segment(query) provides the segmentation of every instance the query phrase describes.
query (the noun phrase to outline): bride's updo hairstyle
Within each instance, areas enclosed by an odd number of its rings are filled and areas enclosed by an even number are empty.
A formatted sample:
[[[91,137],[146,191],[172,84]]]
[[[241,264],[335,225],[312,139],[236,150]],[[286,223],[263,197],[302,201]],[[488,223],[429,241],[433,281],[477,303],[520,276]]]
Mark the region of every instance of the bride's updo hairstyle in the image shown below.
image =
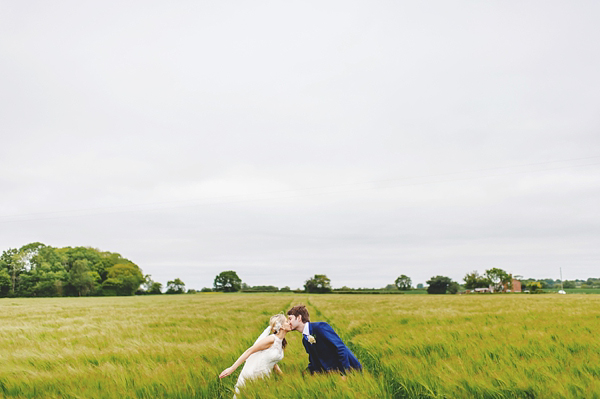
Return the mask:
[[[281,314],[276,314],[270,318],[270,320],[269,324],[271,328],[271,333],[276,334],[278,333],[287,319],[285,315]],[[287,342],[285,338],[284,338],[282,343],[282,347],[285,349]]]

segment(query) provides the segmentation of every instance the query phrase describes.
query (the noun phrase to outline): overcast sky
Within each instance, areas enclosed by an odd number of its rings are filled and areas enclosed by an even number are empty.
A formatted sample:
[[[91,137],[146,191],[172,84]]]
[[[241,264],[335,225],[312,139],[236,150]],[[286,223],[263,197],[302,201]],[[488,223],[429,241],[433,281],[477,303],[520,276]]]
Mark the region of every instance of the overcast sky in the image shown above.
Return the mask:
[[[179,276],[189,288],[211,287],[218,272],[234,269],[246,284],[301,287],[306,279],[317,273],[331,277],[333,287],[383,287],[405,273],[417,284],[439,274],[461,281],[467,272],[497,267],[525,277],[558,278],[561,266],[565,279],[600,277],[600,3],[596,1],[399,2],[383,1],[296,2],[234,1],[3,1],[0,7],[0,251],[37,241],[53,246],[88,246],[122,254],[162,283]]]

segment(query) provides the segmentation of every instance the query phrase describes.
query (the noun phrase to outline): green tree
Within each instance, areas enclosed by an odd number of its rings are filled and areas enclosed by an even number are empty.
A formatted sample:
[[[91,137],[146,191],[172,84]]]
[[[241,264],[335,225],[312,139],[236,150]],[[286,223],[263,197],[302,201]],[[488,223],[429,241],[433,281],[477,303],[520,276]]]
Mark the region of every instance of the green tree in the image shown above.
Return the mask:
[[[576,288],[576,284],[575,281],[569,281],[567,280],[563,282],[563,288],[568,289],[572,289]]]
[[[0,269],[6,270],[9,275],[10,281],[10,296],[15,296],[16,294],[17,282],[20,276],[24,269],[20,254],[17,249],[12,249],[8,248],[10,249],[5,250],[0,257]]]
[[[499,268],[493,268],[485,271],[485,277],[489,280],[495,291],[500,291],[501,293],[506,285],[507,289],[512,289],[512,275]]]
[[[34,256],[30,258],[31,270],[24,275],[29,275],[29,281],[24,284],[29,286],[26,293],[32,296],[43,297],[63,296],[65,286],[70,286],[69,281],[69,275],[66,270],[64,264],[66,263],[64,256],[60,255],[56,248],[41,244],[37,246],[37,250]]]
[[[544,288],[554,288],[557,282],[560,286],[560,282],[557,279],[556,283],[555,281],[556,280],[548,278],[541,281]]]
[[[446,294],[448,288],[453,281],[448,277],[438,275],[425,282],[429,285],[427,289],[428,294]]]
[[[412,282],[410,278],[404,274],[400,276],[395,280],[395,284],[397,288],[398,289],[404,291],[410,290],[412,286]]]
[[[27,244],[21,247],[19,250],[23,264],[25,270],[28,271],[32,269],[36,263],[36,259],[40,252],[40,250],[46,246],[45,244],[38,242]]]
[[[320,275],[316,274],[305,282],[304,287],[306,292],[321,293],[331,292],[332,291],[330,279],[325,275]]]
[[[162,284],[158,282],[155,282],[152,278],[150,274],[144,276],[144,280],[142,284],[143,290],[136,292],[138,293],[145,294],[149,294],[153,295],[162,294]]]
[[[279,288],[275,286],[270,285],[266,286],[249,286],[245,284],[242,284],[242,290],[247,291],[254,291],[259,292],[257,291],[264,292],[275,292],[279,291]]]
[[[40,297],[59,297],[63,295],[63,280],[53,275],[55,274],[46,274],[44,279],[40,279],[33,288],[32,292],[33,296]]]
[[[467,289],[483,288],[488,287],[491,283],[488,278],[484,276],[480,276],[477,271],[472,271],[474,272],[469,273],[464,277],[465,287]]]
[[[148,294],[156,295],[161,294],[162,294],[162,284],[159,282],[153,282],[149,289],[147,290]]]
[[[460,285],[456,282],[452,281],[448,286],[447,292],[451,294],[457,294],[460,289]]]
[[[129,296],[134,294],[144,280],[144,276],[138,266],[132,263],[121,263],[110,267],[107,271],[108,278],[102,283],[102,289],[105,295],[112,295]]]
[[[586,281],[586,285],[590,288],[596,288],[600,287],[600,278],[588,278]]]
[[[239,277],[235,271],[224,271],[215,277],[214,284],[214,291],[231,292],[236,292],[241,290],[242,281]]]
[[[8,272],[4,269],[0,269],[0,297],[4,297],[7,296],[10,291],[12,285],[11,282],[11,278]]]
[[[108,278],[109,270],[112,267],[119,264],[135,264],[117,253],[103,252],[97,249],[88,247],[66,247],[58,250],[59,255],[64,257],[65,270],[70,271],[75,261],[86,259],[91,270],[94,271],[100,276],[100,282],[102,283]],[[67,294],[75,295],[78,293],[72,292]]]
[[[526,284],[527,289],[532,293],[537,293],[542,291],[542,282],[532,281]]]
[[[102,252],[97,249],[86,247],[76,247],[54,248],[38,242],[34,242],[23,246],[18,250],[10,249],[0,254],[0,269],[8,273],[10,284],[9,291],[6,295],[23,297],[28,296],[50,296],[105,295],[128,295],[129,287],[135,286],[141,272],[137,266],[117,253]],[[118,265],[134,265],[125,267],[133,269],[128,271],[117,271],[110,276],[108,270]],[[104,285],[104,282],[109,278],[113,279]],[[82,270],[87,269],[87,273]]]
[[[102,252],[94,249],[88,248],[87,255],[88,257],[92,257],[95,259],[93,263],[93,269],[99,274],[104,281],[108,276],[108,270],[113,266],[119,264],[125,264],[129,263],[134,264],[132,261],[123,257],[119,254],[106,251]]]
[[[17,266],[13,270],[13,275],[14,287],[11,295],[24,297],[24,296],[33,296],[33,288],[37,281],[38,275],[33,271],[35,263],[34,259],[37,255],[40,248],[44,247],[46,245],[36,242],[22,246],[13,257],[13,266]]]
[[[88,261],[84,259],[80,259],[75,261],[69,273],[69,283],[73,285],[76,289],[78,293],[78,296],[87,295],[94,287],[95,280],[88,264]]]
[[[166,294],[181,294],[185,293],[185,284],[181,279],[177,278],[175,279],[167,282],[167,289]]]
[[[103,295],[108,296],[117,296],[121,290],[121,282],[119,279],[115,278],[108,278],[102,282],[102,291]]]
[[[146,292],[148,292],[152,286],[152,285],[154,282],[150,274],[146,274],[148,275],[144,275],[144,280],[142,284],[140,289],[142,289]]]

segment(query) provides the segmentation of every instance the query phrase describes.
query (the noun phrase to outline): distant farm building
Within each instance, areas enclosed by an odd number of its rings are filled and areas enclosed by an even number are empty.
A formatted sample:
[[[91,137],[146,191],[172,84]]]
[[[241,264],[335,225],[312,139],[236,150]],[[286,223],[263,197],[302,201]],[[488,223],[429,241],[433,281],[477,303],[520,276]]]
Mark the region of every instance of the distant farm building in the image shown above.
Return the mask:
[[[505,284],[499,292],[522,292],[522,285],[520,281],[516,279],[512,279],[512,288],[509,288],[508,284]],[[494,293],[495,291],[494,286],[490,285],[489,287],[470,289],[472,290],[466,290],[465,293]]]
[[[509,289],[507,284],[504,285],[503,290],[505,292],[522,292],[522,286],[520,281],[515,279],[512,279],[512,287],[513,288]]]
[[[522,292],[522,286],[520,281],[515,279],[512,279],[512,292]]]

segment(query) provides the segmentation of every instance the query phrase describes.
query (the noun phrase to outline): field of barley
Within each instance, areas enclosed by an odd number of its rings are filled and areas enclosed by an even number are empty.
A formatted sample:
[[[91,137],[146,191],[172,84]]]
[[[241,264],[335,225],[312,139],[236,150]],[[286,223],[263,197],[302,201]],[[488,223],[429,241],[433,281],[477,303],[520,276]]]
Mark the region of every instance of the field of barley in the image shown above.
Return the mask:
[[[307,358],[297,332],[288,334],[288,347],[280,366],[285,374],[249,383],[241,393],[243,398],[600,398],[600,295],[467,295],[461,296],[397,295],[217,294],[89,298],[0,299],[0,398],[231,398],[239,370],[231,376],[219,381],[218,374],[233,363],[264,329],[270,316],[299,303],[306,304],[311,314],[311,321],[329,321],[366,368],[363,373],[351,373],[345,381],[337,375],[311,375],[305,373]]]

